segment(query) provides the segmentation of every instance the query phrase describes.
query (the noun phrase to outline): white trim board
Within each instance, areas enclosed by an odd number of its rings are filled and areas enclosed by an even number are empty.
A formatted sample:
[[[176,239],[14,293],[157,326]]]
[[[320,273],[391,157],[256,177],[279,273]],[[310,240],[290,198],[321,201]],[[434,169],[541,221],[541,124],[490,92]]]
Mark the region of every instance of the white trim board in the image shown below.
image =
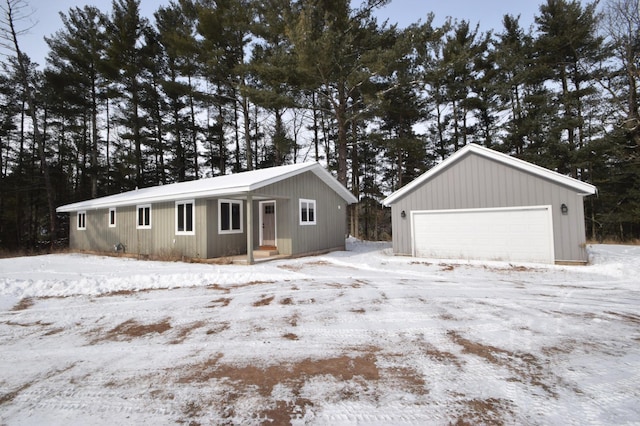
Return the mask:
[[[595,194],[597,191],[596,187],[590,184],[536,165],[514,157],[481,146],[476,144],[469,144],[464,147],[453,154],[442,162],[408,184],[393,193],[383,200],[383,205],[389,206],[415,189],[436,175],[442,170],[469,154],[473,153],[498,162],[546,179],[571,188],[580,194],[587,195]]]

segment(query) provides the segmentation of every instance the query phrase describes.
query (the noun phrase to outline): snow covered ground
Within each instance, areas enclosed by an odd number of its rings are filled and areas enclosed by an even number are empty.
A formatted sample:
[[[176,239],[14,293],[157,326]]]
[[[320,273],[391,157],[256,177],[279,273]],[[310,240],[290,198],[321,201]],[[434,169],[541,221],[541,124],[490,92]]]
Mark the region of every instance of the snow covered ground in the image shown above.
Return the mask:
[[[245,266],[167,263],[74,254],[51,255],[0,260],[0,424],[14,425],[157,424],[450,424],[640,424],[640,247],[597,245],[589,248],[593,263],[586,267],[517,265],[494,262],[453,262],[391,256],[388,245],[350,241],[346,252]]]

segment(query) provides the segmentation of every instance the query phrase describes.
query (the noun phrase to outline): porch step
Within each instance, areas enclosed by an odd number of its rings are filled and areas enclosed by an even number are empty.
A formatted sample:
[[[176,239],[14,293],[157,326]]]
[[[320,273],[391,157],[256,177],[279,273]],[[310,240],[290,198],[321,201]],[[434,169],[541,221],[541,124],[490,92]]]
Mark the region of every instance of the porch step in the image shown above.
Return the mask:
[[[255,258],[262,258],[274,256],[279,254],[279,252],[276,247],[272,247],[262,246],[253,252]]]

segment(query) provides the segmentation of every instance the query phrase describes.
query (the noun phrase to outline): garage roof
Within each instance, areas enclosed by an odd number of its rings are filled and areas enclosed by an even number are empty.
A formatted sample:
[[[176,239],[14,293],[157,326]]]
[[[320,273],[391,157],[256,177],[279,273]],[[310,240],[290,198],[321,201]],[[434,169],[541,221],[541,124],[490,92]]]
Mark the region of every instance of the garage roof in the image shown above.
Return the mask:
[[[406,195],[441,171],[470,153],[482,156],[526,172],[571,188],[575,189],[577,193],[584,195],[591,195],[596,193],[596,187],[590,184],[550,170],[525,161],[475,144],[469,144],[459,150],[442,162],[411,182],[388,196],[383,202],[384,206],[389,206],[399,199]]]
[[[209,178],[138,189],[132,191],[60,206],[55,211],[60,212],[70,212],[82,210],[115,207],[147,203],[152,203],[188,199],[242,195],[266,186],[295,176],[307,172],[312,172],[339,195],[349,204],[357,202],[355,196],[336,180],[326,169],[316,162],[307,162],[238,173]]]

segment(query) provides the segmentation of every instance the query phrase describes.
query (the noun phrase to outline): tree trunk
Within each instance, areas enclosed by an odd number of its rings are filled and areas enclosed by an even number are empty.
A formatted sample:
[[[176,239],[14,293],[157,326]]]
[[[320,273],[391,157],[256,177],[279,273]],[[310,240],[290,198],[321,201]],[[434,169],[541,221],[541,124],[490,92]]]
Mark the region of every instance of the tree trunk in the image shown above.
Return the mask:
[[[352,137],[354,142],[352,145],[352,186],[351,191],[358,200],[360,193],[360,188],[359,184],[360,179],[359,174],[358,148],[356,143],[357,137],[357,129],[354,122],[352,125]],[[351,235],[356,238],[360,238],[359,229],[359,218],[360,214],[359,203],[357,202],[352,205],[351,224]]]
[[[99,136],[98,133],[97,118],[98,114],[97,107],[97,93],[95,80],[92,80],[91,95],[92,108],[91,111],[92,133],[91,150],[91,198],[97,198],[98,194],[98,140]]]
[[[242,100],[243,117],[244,123],[246,157],[247,170],[253,170],[253,160],[251,143],[250,126],[250,116],[249,105],[247,97],[243,95]]]
[[[144,168],[143,165],[141,131],[139,111],[139,104],[137,82],[134,76],[132,79],[132,103],[134,118],[133,116],[134,122],[133,135],[135,147],[136,177],[135,181],[138,188],[142,188],[144,184],[143,173]]]
[[[234,172],[241,172],[240,157],[240,144],[239,127],[238,104],[237,100],[234,100],[234,118],[235,140],[235,161]]]
[[[312,98],[313,110],[312,108],[313,116],[313,129],[314,139],[315,157],[315,161],[318,162],[319,160],[319,136],[318,113],[318,109],[316,103],[316,95],[315,90],[312,94]]]
[[[46,195],[49,212],[49,231],[50,243],[52,247],[57,236],[56,215],[53,186],[52,185],[48,163],[46,157],[44,141],[39,129],[37,111],[37,107],[34,94],[29,83],[29,76],[25,57],[22,53],[17,39],[17,35],[14,24],[14,17],[10,12],[8,18],[8,23],[10,27],[10,32],[17,57],[21,83],[25,91],[25,95],[28,103],[33,127],[34,136],[45,182]],[[11,7],[8,11],[11,12]]]
[[[106,127],[106,162],[107,184],[108,192],[111,193],[110,189],[111,185],[111,180],[110,157],[110,127],[111,129],[110,117],[109,100],[107,96],[106,105],[106,118],[107,122]]]
[[[347,143],[347,126],[346,95],[344,92],[345,88],[341,86],[338,96],[338,102],[334,107],[338,128],[337,151],[337,164],[338,168],[337,173],[337,179],[343,186],[347,187],[347,158],[348,154]]]
[[[192,140],[191,140],[194,152],[194,167],[195,179],[199,179],[199,167],[198,163],[199,159],[198,153],[197,138],[197,132],[195,118],[195,108],[194,101],[192,84],[191,79],[191,75],[188,76],[189,94],[190,113],[191,123],[191,132]]]

